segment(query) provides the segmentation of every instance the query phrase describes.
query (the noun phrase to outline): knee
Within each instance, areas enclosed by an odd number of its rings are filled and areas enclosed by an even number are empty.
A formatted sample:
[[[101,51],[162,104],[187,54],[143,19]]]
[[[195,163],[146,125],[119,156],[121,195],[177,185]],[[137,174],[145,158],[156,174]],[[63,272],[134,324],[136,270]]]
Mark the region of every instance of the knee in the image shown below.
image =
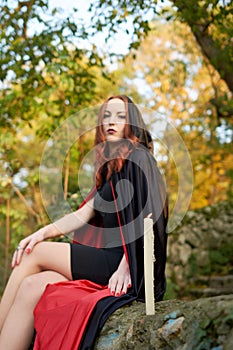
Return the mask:
[[[30,253],[28,253],[24,252],[22,259],[23,263],[27,263],[32,266],[36,265],[39,267],[41,264],[42,256],[44,255],[43,253],[47,242],[40,242],[35,245]]]
[[[39,280],[38,282],[38,277],[32,276],[29,276],[25,277],[20,286],[17,293],[17,300],[24,305],[34,305],[35,303],[39,298],[41,294]]]

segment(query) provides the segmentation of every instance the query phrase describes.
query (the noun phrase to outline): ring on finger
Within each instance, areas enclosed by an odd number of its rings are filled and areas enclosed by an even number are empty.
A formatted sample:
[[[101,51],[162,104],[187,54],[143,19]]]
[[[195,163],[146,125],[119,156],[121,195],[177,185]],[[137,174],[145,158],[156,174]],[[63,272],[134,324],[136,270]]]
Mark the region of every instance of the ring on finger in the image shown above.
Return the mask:
[[[22,249],[23,249],[19,244],[16,249],[18,251]]]

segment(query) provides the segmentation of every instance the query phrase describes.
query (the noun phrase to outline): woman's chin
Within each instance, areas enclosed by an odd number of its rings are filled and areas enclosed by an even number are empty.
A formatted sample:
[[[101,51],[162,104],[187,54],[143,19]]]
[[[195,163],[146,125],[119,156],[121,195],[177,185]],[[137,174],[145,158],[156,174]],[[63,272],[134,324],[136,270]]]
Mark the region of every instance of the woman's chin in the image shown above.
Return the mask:
[[[113,142],[114,143],[122,141],[123,139],[119,137],[112,135],[108,135],[106,139],[107,142]]]

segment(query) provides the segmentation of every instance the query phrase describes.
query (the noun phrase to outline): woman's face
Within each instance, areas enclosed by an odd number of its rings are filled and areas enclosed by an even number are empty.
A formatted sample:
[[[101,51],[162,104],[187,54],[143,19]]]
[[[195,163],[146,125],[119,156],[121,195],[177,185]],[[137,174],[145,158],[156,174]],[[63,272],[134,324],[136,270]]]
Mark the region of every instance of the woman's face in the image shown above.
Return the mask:
[[[113,142],[118,141],[124,137],[124,132],[126,121],[126,111],[125,104],[121,99],[115,98],[108,101],[105,112],[103,118],[103,128],[106,138],[107,141],[109,141]]]

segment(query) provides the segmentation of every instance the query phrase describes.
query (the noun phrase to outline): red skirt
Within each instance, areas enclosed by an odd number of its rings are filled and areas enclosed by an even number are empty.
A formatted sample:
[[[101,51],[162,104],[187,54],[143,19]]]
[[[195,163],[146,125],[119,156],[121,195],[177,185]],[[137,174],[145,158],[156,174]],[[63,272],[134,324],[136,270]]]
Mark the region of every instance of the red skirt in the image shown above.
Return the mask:
[[[39,301],[34,311],[34,319],[35,329],[37,334],[33,349],[36,350],[72,350],[78,349],[80,343],[85,329],[92,312],[98,301],[106,297],[110,297],[110,292],[107,286],[102,286],[87,280],[79,280],[75,281],[61,282],[54,284],[48,285],[42,297]]]

